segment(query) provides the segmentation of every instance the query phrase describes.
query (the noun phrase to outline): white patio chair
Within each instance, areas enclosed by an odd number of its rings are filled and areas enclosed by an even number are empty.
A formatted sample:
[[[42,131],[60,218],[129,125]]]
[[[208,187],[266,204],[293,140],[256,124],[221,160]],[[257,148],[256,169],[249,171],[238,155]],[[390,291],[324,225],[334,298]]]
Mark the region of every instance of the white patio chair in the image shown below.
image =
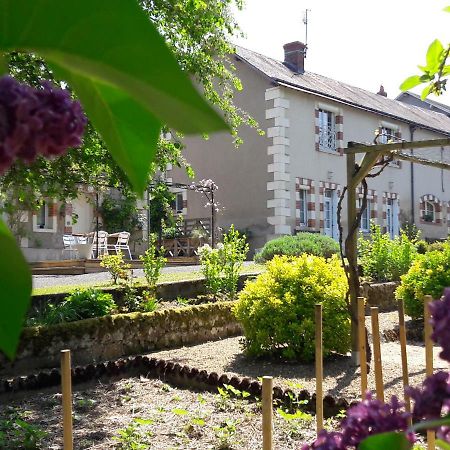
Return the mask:
[[[64,260],[65,251],[66,253],[67,251],[69,259],[70,258],[76,258],[78,255],[78,253],[74,246],[76,243],[75,237],[72,235],[65,234],[64,236],[63,234],[63,243],[62,256]]]
[[[109,244],[108,246],[108,250],[113,250],[117,253],[116,254],[120,251],[125,250],[129,253],[130,260],[132,260],[132,257],[129,245],[129,241],[130,233],[124,231],[119,233],[117,240],[115,244]]]
[[[99,231],[98,234],[98,239],[97,236],[97,232],[93,232],[93,238],[92,257],[99,258],[100,255],[107,255],[108,253],[108,243],[107,245],[108,233],[105,231]],[[97,251],[98,249],[98,253],[97,255]]]

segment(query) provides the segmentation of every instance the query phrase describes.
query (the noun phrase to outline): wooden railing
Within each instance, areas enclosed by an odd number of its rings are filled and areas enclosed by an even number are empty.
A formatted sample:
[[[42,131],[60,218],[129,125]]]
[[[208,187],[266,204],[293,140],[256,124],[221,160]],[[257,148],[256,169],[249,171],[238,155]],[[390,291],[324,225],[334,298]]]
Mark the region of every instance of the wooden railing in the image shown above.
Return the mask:
[[[165,250],[165,256],[170,258],[173,257],[189,257],[198,256],[198,248],[207,241],[204,239],[194,238],[190,238],[180,237],[182,238],[168,239],[164,239],[162,244]]]
[[[177,225],[177,231],[180,236],[188,238],[192,237],[193,230],[198,230],[202,232],[207,236],[211,236],[211,218],[196,218],[194,219],[186,219],[179,225]]]

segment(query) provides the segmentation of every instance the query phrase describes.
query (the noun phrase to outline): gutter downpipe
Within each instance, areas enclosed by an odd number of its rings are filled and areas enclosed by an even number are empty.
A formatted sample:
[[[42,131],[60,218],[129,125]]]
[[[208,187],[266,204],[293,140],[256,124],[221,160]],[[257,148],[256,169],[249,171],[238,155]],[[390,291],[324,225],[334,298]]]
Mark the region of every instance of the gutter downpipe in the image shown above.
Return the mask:
[[[411,171],[410,172],[410,184],[411,206],[411,224],[415,224],[415,200],[414,177],[414,164],[412,161],[410,164]],[[417,127],[416,126],[411,124],[409,127],[410,135],[410,142],[414,141],[414,133]],[[412,148],[410,151],[411,156],[415,155],[414,154],[414,150]]]

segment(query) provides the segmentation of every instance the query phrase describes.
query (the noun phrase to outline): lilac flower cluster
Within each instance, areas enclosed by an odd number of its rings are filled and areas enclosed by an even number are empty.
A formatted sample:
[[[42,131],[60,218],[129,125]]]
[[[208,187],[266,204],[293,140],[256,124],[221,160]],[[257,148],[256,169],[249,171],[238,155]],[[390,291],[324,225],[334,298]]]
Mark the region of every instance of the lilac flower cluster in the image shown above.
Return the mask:
[[[432,316],[431,321],[433,329],[432,337],[433,341],[440,345],[443,348],[439,356],[443,359],[450,362],[450,288],[446,288],[442,300],[436,300],[430,303],[429,308]]]
[[[370,435],[392,431],[406,431],[408,427],[408,420],[410,416],[403,408],[404,404],[398,401],[397,397],[393,396],[390,403],[385,404],[373,398],[371,393],[368,393],[366,399],[348,410],[346,418],[341,422],[341,431],[337,432],[328,432],[324,430],[319,434],[317,440],[310,445],[304,445],[301,450],[311,450],[315,449],[326,450],[344,450],[350,448],[357,448],[360,442]]]
[[[31,162],[39,155],[50,157],[62,154],[69,148],[81,145],[82,137],[87,120],[78,101],[72,101],[69,91],[56,88],[48,82],[43,83],[42,89],[36,89],[21,83],[9,76],[0,77],[0,174],[7,170],[18,157],[27,162]]]
[[[440,371],[424,379],[421,389],[417,388],[409,388],[408,393],[414,401],[413,417],[415,421],[439,419],[441,416],[444,409],[444,412],[448,410],[450,406],[450,381],[448,372]]]

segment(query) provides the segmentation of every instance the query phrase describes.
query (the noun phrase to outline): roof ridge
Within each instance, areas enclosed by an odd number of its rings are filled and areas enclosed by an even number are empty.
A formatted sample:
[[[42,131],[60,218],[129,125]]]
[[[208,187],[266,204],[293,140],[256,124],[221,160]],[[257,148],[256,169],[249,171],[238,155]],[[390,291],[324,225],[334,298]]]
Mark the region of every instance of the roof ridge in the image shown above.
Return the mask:
[[[356,106],[372,110],[386,116],[395,117],[399,120],[413,123],[449,134],[450,130],[450,119],[441,113],[405,103],[395,99],[384,97],[365,89],[314,72],[306,71],[301,74],[296,74],[280,61],[236,44],[236,55],[242,58],[248,63],[274,80],[283,83],[308,91],[326,96],[334,100],[352,104]],[[394,105],[398,107],[400,116],[391,111]],[[340,88],[344,88],[345,92],[338,92]],[[365,103],[375,101],[372,106]],[[428,121],[436,122],[432,126]]]

